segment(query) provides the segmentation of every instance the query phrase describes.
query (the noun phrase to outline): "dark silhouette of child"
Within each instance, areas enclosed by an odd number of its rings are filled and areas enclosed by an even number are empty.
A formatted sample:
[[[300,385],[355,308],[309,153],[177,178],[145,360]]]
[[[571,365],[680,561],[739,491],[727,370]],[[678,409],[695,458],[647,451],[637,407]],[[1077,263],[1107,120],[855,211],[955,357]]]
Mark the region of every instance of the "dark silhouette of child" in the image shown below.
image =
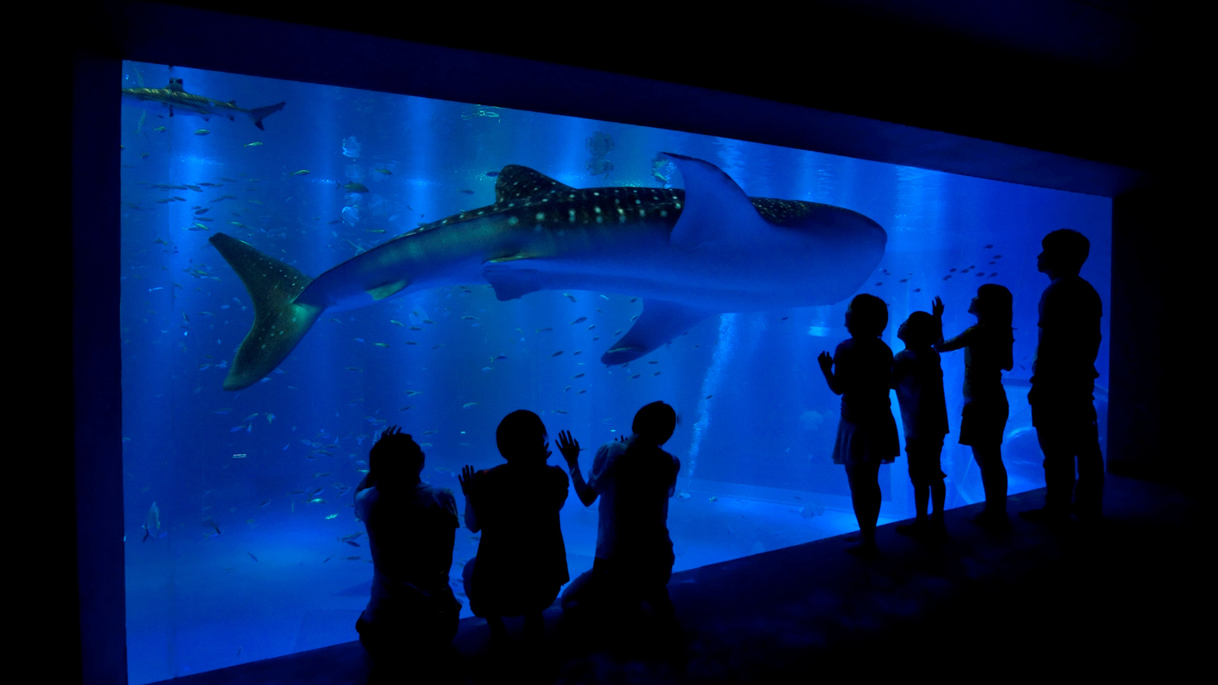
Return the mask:
[[[402,434],[399,427],[389,427],[370,450],[369,472],[355,490],[355,515],[365,523],[374,567],[371,598],[356,625],[362,644],[378,663],[405,654],[418,655],[448,643],[457,631],[460,606],[448,583],[458,519],[455,500],[450,490],[437,488],[419,480],[425,455],[409,434]]]
[[[499,425],[496,434],[498,448],[507,463],[490,469],[475,472],[472,466],[465,466],[459,479],[466,501],[465,522],[470,532],[482,532],[477,555],[467,563],[463,573],[465,590],[472,613],[486,619],[494,639],[498,640],[506,634],[502,616],[525,616],[525,636],[531,639],[540,638],[543,628],[542,613],[556,598],[561,587],[569,580],[564,543],[560,528],[559,513],[568,495],[568,477],[560,468],[546,464],[549,455],[547,430],[540,418],[532,411],[518,410],[506,416]]]
[[[1005,530],[1009,525],[1006,506],[1008,482],[1007,471],[1002,461],[1001,448],[1006,423],[1009,416],[1009,405],[1001,380],[1001,372],[1013,369],[1012,296],[1008,289],[995,283],[979,286],[977,296],[971,300],[968,312],[976,316],[978,322],[957,336],[935,345],[939,352],[965,349],[964,402],[960,431],[960,444],[970,446],[980,471],[985,498],[985,507],[971,522],[988,529],[998,531]],[[941,319],[944,307],[937,297],[933,308],[936,318]]]
[[[1038,270],[1046,274],[1051,282],[1043,293],[1039,303],[1038,342],[1029,395],[1033,422],[1045,458],[1046,498],[1044,509],[1022,512],[1021,516],[1038,522],[1063,523],[1070,519],[1072,498],[1074,513],[1083,521],[1098,521],[1101,516],[1104,464],[1098,441],[1097,418],[1093,403],[1094,382],[1098,375],[1094,365],[1100,343],[1101,300],[1092,286],[1078,274],[1089,253],[1089,240],[1071,228],[1050,232],[1042,241],[1043,252],[1037,258]],[[1075,458],[1078,471],[1077,489],[1075,485]]]
[[[670,405],[657,401],[644,406],[636,413],[632,426],[633,434],[627,439],[607,443],[598,449],[586,483],[578,465],[579,445],[566,431],[559,434],[559,447],[567,463],[576,492],[581,502],[587,507],[600,498],[596,552],[593,568],[573,581],[562,594],[563,612],[605,617],[609,613],[632,611],[645,600],[663,620],[673,620],[673,606],[666,588],[675,559],[667,525],[668,501],[674,494],[680,461],[660,447],[671,437],[676,425],[676,413]]]
[[[910,479],[915,493],[916,519],[914,524],[898,524],[897,532],[927,539],[945,536],[944,515],[946,492],[940,461],[945,434],[949,433],[940,356],[933,346],[941,337],[941,320],[926,312],[916,311],[898,328],[898,338],[906,344],[905,349],[895,355],[893,366],[893,385],[898,397],[905,437]],[[927,507],[932,503],[934,512],[928,517]]]
[[[818,361],[831,391],[842,396],[840,420],[832,458],[835,464],[845,464],[855,515],[860,527],[862,544],[848,551],[866,558],[876,557],[875,531],[881,504],[881,491],[877,480],[881,463],[891,463],[899,453],[899,442],[889,398],[892,381],[893,356],[889,347],[879,338],[887,324],[888,314],[886,303],[874,296],[861,293],[853,299],[846,313],[845,324],[852,337],[838,345],[832,357],[825,351],[818,356]]]

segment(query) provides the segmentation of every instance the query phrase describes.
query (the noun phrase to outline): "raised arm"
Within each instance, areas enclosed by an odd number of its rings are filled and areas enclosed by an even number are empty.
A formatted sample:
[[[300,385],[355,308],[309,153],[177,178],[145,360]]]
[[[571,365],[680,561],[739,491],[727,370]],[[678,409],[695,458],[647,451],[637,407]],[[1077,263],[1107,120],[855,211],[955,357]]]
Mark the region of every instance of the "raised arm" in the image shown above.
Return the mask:
[[[570,476],[576,492],[581,502],[585,507],[589,506],[596,500],[598,495],[586,482],[580,470],[578,459],[580,448],[578,442],[574,440],[569,431],[560,431],[558,442],[559,449],[568,465]]]
[[[480,525],[476,515],[474,503],[474,479],[475,473],[474,469],[470,464],[463,467],[462,472],[458,478],[465,500],[465,511],[464,515],[466,527],[472,532],[476,533],[480,531]]]
[[[840,380],[833,372],[834,359],[827,351],[823,351],[818,357],[818,362],[828,385],[830,389],[834,394],[839,395],[843,394],[843,389],[841,386]]]

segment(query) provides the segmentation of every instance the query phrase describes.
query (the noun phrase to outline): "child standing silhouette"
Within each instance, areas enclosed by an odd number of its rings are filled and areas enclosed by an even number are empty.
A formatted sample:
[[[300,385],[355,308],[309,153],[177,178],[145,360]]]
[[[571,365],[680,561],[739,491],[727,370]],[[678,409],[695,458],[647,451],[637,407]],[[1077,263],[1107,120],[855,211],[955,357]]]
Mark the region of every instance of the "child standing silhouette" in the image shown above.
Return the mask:
[[[877,480],[881,463],[891,463],[899,453],[899,443],[889,398],[892,375],[893,356],[890,348],[879,338],[887,324],[888,314],[886,303],[874,296],[862,293],[853,299],[846,313],[845,324],[852,337],[838,345],[833,355],[823,351],[817,359],[831,391],[842,396],[841,413],[833,456],[834,463],[845,465],[853,506],[863,543],[848,551],[864,558],[876,557],[875,531],[881,504],[881,491]]]
[[[1009,524],[1006,505],[1008,478],[1001,454],[1001,445],[1010,407],[1001,380],[1001,371],[1013,369],[1012,296],[1008,289],[995,283],[980,286],[967,311],[976,316],[978,323],[955,337],[937,344],[936,350],[946,352],[963,348],[965,352],[964,401],[960,431],[960,444],[971,446],[980,471],[985,495],[985,508],[972,522],[993,530],[1005,530]],[[941,320],[944,307],[940,299],[935,298],[934,315]]]
[[[946,492],[940,460],[944,437],[949,432],[939,353],[932,347],[941,337],[941,321],[923,310],[912,313],[898,331],[898,337],[907,346],[893,358],[893,386],[897,393],[903,423],[910,478],[915,491],[916,523],[897,525],[897,532],[914,537],[941,537],[945,535],[943,516]],[[933,501],[933,512],[928,519],[927,508]]]

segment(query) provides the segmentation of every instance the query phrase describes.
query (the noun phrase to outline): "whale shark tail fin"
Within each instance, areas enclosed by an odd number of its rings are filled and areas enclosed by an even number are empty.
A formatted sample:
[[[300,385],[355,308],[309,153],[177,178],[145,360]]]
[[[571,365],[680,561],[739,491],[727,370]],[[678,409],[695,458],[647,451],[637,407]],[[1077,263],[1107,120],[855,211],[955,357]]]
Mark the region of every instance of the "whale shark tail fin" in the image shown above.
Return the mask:
[[[265,117],[281,110],[285,106],[286,102],[281,102],[273,105],[255,108],[249,111],[249,115],[258,129],[265,130],[262,121]]]
[[[247,243],[222,233],[218,233],[209,239],[243,282],[254,304],[254,323],[238,350],[223,386],[225,390],[241,390],[260,381],[284,360],[308,331],[324,309],[316,306],[296,304],[295,299],[313,279],[294,268],[260,252]]]

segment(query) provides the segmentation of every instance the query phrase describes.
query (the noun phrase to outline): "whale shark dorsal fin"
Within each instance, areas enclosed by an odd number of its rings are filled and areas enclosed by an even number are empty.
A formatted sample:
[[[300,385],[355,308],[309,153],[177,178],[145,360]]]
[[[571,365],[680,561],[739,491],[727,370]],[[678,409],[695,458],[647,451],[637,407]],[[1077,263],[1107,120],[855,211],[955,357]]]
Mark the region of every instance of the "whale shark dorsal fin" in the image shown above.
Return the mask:
[[[658,300],[650,299],[645,301],[643,311],[630,330],[617,341],[602,356],[601,361],[606,365],[624,364],[643,356],[674,339],[694,325],[708,317],[709,313],[681,304]]]
[[[673,153],[662,153],[673,160],[683,176],[685,189],[685,205],[680,218],[671,233],[670,240],[676,248],[688,250],[711,243],[727,246],[755,243],[770,226],[758,213],[751,200],[732,178],[716,166],[706,161]]]
[[[551,192],[570,191],[574,189],[531,168],[518,165],[506,165],[500,172],[495,185],[496,203],[515,200]]]

